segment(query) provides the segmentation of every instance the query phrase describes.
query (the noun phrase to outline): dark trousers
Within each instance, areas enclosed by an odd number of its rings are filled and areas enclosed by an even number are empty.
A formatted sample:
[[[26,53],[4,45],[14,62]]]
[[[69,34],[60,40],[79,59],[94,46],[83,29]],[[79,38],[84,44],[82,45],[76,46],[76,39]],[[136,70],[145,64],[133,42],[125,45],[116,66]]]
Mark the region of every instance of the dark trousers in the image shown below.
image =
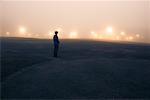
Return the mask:
[[[58,51],[59,45],[54,45],[54,57],[57,57],[58,55]]]

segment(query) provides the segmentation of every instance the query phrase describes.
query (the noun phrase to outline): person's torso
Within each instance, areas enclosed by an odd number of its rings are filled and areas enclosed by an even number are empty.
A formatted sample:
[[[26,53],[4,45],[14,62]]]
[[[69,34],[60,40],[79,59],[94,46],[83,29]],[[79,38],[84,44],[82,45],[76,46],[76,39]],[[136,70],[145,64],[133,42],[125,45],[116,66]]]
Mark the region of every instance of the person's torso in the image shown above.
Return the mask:
[[[59,40],[57,35],[54,35],[53,39],[54,45],[58,45],[59,44]]]

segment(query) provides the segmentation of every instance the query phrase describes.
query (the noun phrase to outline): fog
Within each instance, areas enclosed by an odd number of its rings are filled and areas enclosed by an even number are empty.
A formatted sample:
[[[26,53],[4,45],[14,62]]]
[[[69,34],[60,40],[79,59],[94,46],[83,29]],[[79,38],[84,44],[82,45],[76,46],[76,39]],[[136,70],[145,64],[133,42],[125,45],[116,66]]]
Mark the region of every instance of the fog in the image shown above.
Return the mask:
[[[150,20],[150,9],[149,4],[150,6],[149,0],[141,0],[143,1],[136,0],[125,0],[121,1],[117,0],[105,1],[85,1],[87,0],[81,1],[44,1],[40,0],[36,1],[37,0],[31,1],[30,0],[24,1],[16,1],[4,0],[0,2],[0,13],[1,11],[0,18],[1,18],[0,23],[0,31],[2,36],[19,36],[19,30],[20,26],[25,28],[25,32],[28,33],[31,37],[35,37],[37,36],[43,38],[50,38],[46,35],[53,31],[58,29],[62,32],[60,34],[62,38],[69,38],[69,33],[74,32],[78,33],[78,38],[89,38],[91,37],[90,33],[94,31],[98,34],[104,34],[107,27],[110,26],[113,28],[113,32],[116,36],[116,34],[120,34],[120,32],[124,32],[128,35],[132,35],[132,36],[137,34],[140,35],[140,39],[135,39],[138,41],[146,42],[150,42],[150,24],[149,26]]]

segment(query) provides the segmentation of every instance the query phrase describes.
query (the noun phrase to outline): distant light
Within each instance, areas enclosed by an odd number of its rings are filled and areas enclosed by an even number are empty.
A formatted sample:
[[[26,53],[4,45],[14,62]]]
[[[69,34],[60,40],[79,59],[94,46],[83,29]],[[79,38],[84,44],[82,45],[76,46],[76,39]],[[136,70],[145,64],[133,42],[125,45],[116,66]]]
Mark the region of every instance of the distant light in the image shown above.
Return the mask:
[[[78,35],[77,32],[70,32],[69,37],[72,38],[77,38]]]
[[[55,34],[53,32],[49,32],[48,34],[49,36],[53,36]]]
[[[113,30],[113,28],[111,27],[107,27],[106,31],[108,34],[112,34]]]
[[[139,38],[141,36],[138,34],[136,34],[136,37]]]
[[[94,38],[98,38],[98,34],[92,31],[91,34]]]
[[[125,35],[125,32],[123,32],[119,33],[123,36]]]
[[[94,30],[93,32],[92,30],[91,34],[95,34]]]
[[[23,36],[26,32],[26,28],[22,27],[21,28],[20,26],[19,31]]]
[[[133,40],[133,37],[131,36],[129,36],[129,40]]]
[[[10,34],[10,32],[6,32],[6,35],[9,36]]]

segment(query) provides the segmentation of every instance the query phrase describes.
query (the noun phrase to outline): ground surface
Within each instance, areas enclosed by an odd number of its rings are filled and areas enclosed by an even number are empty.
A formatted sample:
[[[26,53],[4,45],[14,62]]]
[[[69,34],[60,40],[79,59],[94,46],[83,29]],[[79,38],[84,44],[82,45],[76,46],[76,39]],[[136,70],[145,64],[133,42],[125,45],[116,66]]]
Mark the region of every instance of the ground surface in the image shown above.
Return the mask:
[[[1,38],[1,84],[2,98],[41,98],[39,99],[54,98],[60,99],[69,98],[117,98],[150,98],[150,45],[144,44],[139,44],[111,43],[95,41],[79,40],[61,40],[61,44],[59,58],[52,58],[52,42],[49,40],[23,39],[11,38]]]

